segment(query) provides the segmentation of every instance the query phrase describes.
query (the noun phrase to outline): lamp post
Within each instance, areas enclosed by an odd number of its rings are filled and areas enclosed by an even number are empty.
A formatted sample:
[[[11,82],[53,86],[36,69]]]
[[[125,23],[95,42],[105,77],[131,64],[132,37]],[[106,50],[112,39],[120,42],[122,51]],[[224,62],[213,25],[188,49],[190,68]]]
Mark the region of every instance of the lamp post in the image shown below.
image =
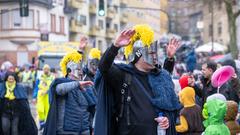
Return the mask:
[[[197,27],[200,33],[200,40],[202,40],[202,30],[204,27],[204,22],[202,21],[198,21],[197,23]]]
[[[214,2],[215,1],[211,0],[211,9],[212,7],[211,14],[211,25],[212,23],[211,27],[212,25],[211,30],[212,28],[211,33],[211,38],[212,44],[211,55],[213,55],[214,49]]]

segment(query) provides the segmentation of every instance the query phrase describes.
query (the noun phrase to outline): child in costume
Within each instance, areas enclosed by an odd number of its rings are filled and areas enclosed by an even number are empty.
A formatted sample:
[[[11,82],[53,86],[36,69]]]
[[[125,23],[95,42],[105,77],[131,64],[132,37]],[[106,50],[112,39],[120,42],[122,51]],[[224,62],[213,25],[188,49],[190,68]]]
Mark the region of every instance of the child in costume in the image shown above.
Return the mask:
[[[240,127],[236,120],[236,119],[238,112],[238,104],[234,101],[227,101],[227,113],[225,117],[225,122],[231,133],[231,135],[237,135],[235,134],[240,133]]]
[[[228,128],[224,123],[224,118],[226,114],[227,109],[226,98],[221,94],[213,94],[213,95],[208,97],[207,100],[208,101],[204,104],[203,115],[203,116],[205,119],[203,123],[205,128],[206,128],[204,133],[202,134],[207,135],[230,135],[230,132]]]
[[[184,107],[181,111],[180,114],[180,125],[177,125],[176,127],[176,131],[181,134],[184,135],[201,135],[201,134],[204,130],[204,128],[202,124],[203,119],[201,113],[201,107],[196,104],[195,103],[195,92],[193,88],[189,87],[185,87],[179,94],[179,99],[181,103]]]

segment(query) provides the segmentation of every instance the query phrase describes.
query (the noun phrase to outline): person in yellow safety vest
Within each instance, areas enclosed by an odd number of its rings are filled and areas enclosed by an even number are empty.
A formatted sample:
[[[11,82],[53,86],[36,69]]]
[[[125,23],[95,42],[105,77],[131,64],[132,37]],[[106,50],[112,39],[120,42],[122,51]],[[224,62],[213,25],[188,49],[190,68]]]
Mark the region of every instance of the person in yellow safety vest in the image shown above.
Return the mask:
[[[31,73],[32,85],[34,89],[36,82],[36,71],[35,66],[31,66],[30,69]],[[31,94],[32,94],[32,93],[31,92]]]
[[[32,79],[31,72],[29,68],[31,67],[25,67],[22,75],[22,83],[26,89],[27,90],[27,94],[30,95],[32,92],[33,88],[32,81],[33,83]]]
[[[37,103],[36,108],[37,106],[37,111],[39,119],[40,129],[38,130],[42,130],[44,127],[47,116],[48,115],[49,107],[48,91],[51,84],[54,79],[54,76],[51,74],[49,65],[44,65],[43,70],[43,74],[39,77],[41,78],[37,79],[35,87],[33,96],[34,100],[35,103],[37,98]]]

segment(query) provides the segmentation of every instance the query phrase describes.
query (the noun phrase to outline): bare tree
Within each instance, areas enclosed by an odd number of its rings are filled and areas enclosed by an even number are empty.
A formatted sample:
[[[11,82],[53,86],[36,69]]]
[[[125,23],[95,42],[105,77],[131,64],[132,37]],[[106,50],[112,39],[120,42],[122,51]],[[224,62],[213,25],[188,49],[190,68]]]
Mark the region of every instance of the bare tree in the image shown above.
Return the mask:
[[[230,43],[229,41],[230,51],[231,53],[234,59],[235,57],[235,60],[238,56],[237,38],[237,27],[236,22],[237,18],[240,14],[240,9],[237,9],[237,1],[239,0],[203,0],[204,2],[204,4],[212,4],[217,1],[217,2],[221,1],[224,2],[226,8],[226,12],[228,17],[228,21],[229,35]],[[214,10],[213,8],[212,10]]]
[[[234,6],[235,6],[237,2],[236,1],[238,0],[223,0],[225,4],[226,10],[228,17],[228,25],[229,29],[230,43],[229,42],[230,46],[230,50],[233,57],[233,58],[237,58],[238,56],[237,37],[237,27],[236,22],[237,18],[240,14],[240,9],[239,9],[236,11],[235,12]]]

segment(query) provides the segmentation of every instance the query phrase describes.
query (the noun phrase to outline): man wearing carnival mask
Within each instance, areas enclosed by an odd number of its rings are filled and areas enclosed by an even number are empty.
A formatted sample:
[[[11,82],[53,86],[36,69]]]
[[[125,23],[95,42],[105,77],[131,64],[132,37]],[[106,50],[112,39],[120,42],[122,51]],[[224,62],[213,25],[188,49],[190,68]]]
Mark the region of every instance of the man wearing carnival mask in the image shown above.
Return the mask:
[[[173,57],[180,43],[176,39],[172,39],[169,43],[167,50],[168,57],[165,61],[164,68],[160,68],[155,66],[158,62],[156,50],[153,45],[153,32],[148,25],[137,25],[132,29],[124,30],[116,39],[115,43],[103,54],[99,64],[99,71],[96,76],[95,86],[98,92],[98,101],[96,114],[95,135],[157,135],[157,128],[158,124],[162,128],[166,129],[166,135],[176,135],[175,124],[177,113],[181,106],[180,105],[174,91],[174,86],[169,72],[171,72],[174,64]],[[125,47],[125,55],[130,63],[128,65],[124,64],[117,65],[113,63],[115,57],[121,47]],[[158,116],[161,112],[164,116],[161,120]]]
[[[90,128],[89,115],[88,107],[94,104],[93,100],[86,91],[85,87],[94,85],[92,81],[82,81],[82,72],[81,65],[83,49],[87,45],[86,38],[82,38],[80,44],[80,50],[78,51],[67,54],[61,61],[60,66],[64,76],[64,78],[59,78],[55,79],[51,85],[49,94],[50,100],[50,108],[48,116],[44,130],[43,135],[89,135],[90,131],[89,126]]]

